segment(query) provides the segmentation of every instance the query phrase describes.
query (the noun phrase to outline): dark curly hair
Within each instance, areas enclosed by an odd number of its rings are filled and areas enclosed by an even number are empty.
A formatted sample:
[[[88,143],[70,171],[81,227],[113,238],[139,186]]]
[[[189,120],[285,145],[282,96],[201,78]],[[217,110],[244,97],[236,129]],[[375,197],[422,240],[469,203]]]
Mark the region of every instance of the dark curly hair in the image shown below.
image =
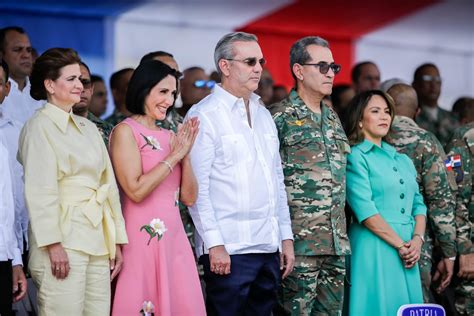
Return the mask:
[[[47,100],[47,92],[43,82],[48,79],[55,80],[59,78],[61,69],[66,66],[74,64],[80,64],[81,60],[75,50],[68,48],[51,48],[46,51],[39,57],[35,61],[30,79],[31,87],[30,94],[34,100]]]

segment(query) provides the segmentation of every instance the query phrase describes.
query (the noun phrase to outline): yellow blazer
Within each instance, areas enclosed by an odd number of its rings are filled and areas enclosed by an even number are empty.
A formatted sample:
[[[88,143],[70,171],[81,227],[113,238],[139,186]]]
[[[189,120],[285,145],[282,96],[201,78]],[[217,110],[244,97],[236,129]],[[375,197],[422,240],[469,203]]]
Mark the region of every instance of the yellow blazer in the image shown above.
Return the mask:
[[[114,174],[107,150],[96,126],[85,118],[64,111],[54,105],[46,103],[23,127],[20,137],[18,159],[25,169],[25,195],[30,218],[30,237],[32,246],[42,247],[59,242],[66,248],[82,251],[88,254],[99,256],[108,254],[111,258],[115,258],[115,245],[128,243],[122,214],[119,195]]]

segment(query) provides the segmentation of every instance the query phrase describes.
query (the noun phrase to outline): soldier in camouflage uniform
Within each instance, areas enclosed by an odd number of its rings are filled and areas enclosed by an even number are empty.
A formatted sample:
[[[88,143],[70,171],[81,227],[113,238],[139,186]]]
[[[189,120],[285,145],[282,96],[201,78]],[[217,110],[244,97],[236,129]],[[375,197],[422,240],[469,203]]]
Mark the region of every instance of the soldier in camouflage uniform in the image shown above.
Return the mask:
[[[344,208],[346,198],[345,192],[346,156],[351,150],[337,114],[322,102],[323,96],[331,94],[333,79],[341,67],[335,64],[327,42],[319,37],[306,37],[295,43],[291,49],[290,56],[293,77],[296,81],[296,90],[292,90],[288,98],[269,107],[277,127],[280,143],[280,151],[283,167],[294,236],[294,245],[296,258],[294,271],[282,283],[281,299],[286,313],[293,315],[340,315],[342,308],[345,272],[345,255],[350,254],[350,246],[346,230],[346,222]]]
[[[444,259],[442,264],[446,267],[447,273],[444,278],[443,286],[447,286],[453,273],[456,254],[455,200],[451,190],[455,188],[455,184],[449,181],[448,174],[444,165],[445,153],[440,143],[433,134],[419,127],[413,120],[418,108],[417,96],[415,91],[411,86],[404,84],[397,84],[388,89],[388,94],[392,96],[395,102],[395,117],[390,131],[385,140],[396,148],[398,152],[408,155],[413,162],[417,171],[417,181],[428,209],[428,221],[425,233],[425,238],[419,263],[424,299],[425,303],[434,302],[430,289],[432,276],[431,274],[433,261],[432,256],[434,238],[438,242]]]
[[[456,181],[458,185],[458,195],[465,207],[463,214],[457,214],[456,219],[458,228],[457,237],[458,246],[460,271],[457,275],[462,278],[455,291],[455,305],[457,312],[461,315],[474,315],[474,248],[473,244],[474,240],[474,192],[473,188],[474,178],[474,121],[455,130],[453,137],[447,146],[448,156],[450,166],[456,173]]]
[[[415,69],[413,85],[417,93],[421,109],[421,113],[417,117],[416,121],[420,127],[433,133],[439,140],[444,147],[449,139],[454,129],[458,127],[458,122],[455,116],[450,112],[439,107],[438,100],[441,90],[441,79],[438,68],[433,64],[424,64]]]
[[[92,97],[93,91],[93,85],[91,81],[91,77],[89,68],[83,61],[80,65],[81,77],[81,81],[83,85],[83,90],[81,94],[81,101],[73,106],[73,110],[74,114],[85,117],[94,123],[97,127],[103,139],[106,146],[108,147],[108,142],[109,136],[113,128],[112,125],[98,118],[91,113],[88,109]]]
[[[124,68],[112,74],[110,81],[110,86],[115,106],[115,109],[112,115],[104,120],[114,126],[121,122],[131,114],[126,108],[126,97],[128,85],[129,82],[133,73],[134,69],[130,68]]]
[[[156,121],[156,125],[165,129],[171,130],[175,132],[177,132],[178,125],[183,123],[183,117],[179,114],[174,106],[172,106],[167,114],[166,118],[164,120],[160,121]]]
[[[174,131],[176,133],[179,125],[183,123],[183,117],[177,112],[175,107],[172,106],[165,119],[161,121],[156,121],[156,125],[162,128]],[[194,238],[195,228],[193,223],[187,207],[183,204],[179,202],[179,206],[180,214],[186,234],[191,245],[194,250],[195,243]]]
[[[114,126],[107,122],[97,117],[90,112],[88,111],[87,115],[87,119],[94,123],[98,129],[108,149],[109,139],[110,133],[111,133]]]

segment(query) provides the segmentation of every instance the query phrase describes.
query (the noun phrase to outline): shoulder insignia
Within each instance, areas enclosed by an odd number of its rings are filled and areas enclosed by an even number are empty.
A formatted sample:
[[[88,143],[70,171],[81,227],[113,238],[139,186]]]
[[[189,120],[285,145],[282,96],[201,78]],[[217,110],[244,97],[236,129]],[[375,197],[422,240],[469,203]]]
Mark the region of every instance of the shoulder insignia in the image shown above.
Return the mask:
[[[463,179],[464,175],[464,173],[462,169],[462,164],[461,155],[451,155],[450,157],[449,155],[445,161],[445,165],[446,169],[450,171],[452,170],[455,172],[456,176],[456,183],[460,183]]]

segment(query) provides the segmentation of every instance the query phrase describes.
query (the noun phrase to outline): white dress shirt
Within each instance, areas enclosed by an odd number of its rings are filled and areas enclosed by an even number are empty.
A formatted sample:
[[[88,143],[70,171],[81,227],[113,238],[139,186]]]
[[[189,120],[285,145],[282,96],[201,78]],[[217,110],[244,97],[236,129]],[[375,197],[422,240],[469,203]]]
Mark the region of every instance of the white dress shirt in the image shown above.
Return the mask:
[[[16,158],[18,150],[18,145],[19,137],[23,124],[17,121],[15,121],[7,117],[2,111],[2,106],[0,106],[0,137],[4,137],[3,141],[9,153],[9,160],[12,172],[13,192],[15,211],[15,230],[21,251],[24,251],[23,247],[24,243],[28,241],[28,214],[24,194],[24,187],[23,168]]]
[[[0,261],[4,261],[13,260],[12,264],[13,266],[22,264],[21,253],[15,234],[15,217],[13,197],[11,175],[11,170],[9,160],[9,155],[6,147],[3,142],[3,138],[0,138]]]
[[[249,103],[252,128],[249,125],[243,99],[234,96],[219,86],[215,86],[213,93],[191,108],[186,118],[198,117],[200,122],[200,130],[191,152],[192,166],[198,182],[199,190],[197,202],[189,209],[197,230],[196,247],[198,256],[208,252],[209,248],[223,244],[229,254],[262,253],[272,253],[278,250],[282,240],[293,239],[289,212],[279,151],[279,143],[276,128],[269,112],[260,102],[259,97],[252,93]]]
[[[9,80],[11,87],[9,95],[5,99],[1,106],[5,115],[13,120],[20,122],[23,126],[28,119],[32,117],[36,110],[40,108],[46,101],[37,101],[32,98],[30,94],[30,90],[31,86],[27,77],[26,81],[26,85],[22,91],[19,90],[17,82],[10,78]]]

